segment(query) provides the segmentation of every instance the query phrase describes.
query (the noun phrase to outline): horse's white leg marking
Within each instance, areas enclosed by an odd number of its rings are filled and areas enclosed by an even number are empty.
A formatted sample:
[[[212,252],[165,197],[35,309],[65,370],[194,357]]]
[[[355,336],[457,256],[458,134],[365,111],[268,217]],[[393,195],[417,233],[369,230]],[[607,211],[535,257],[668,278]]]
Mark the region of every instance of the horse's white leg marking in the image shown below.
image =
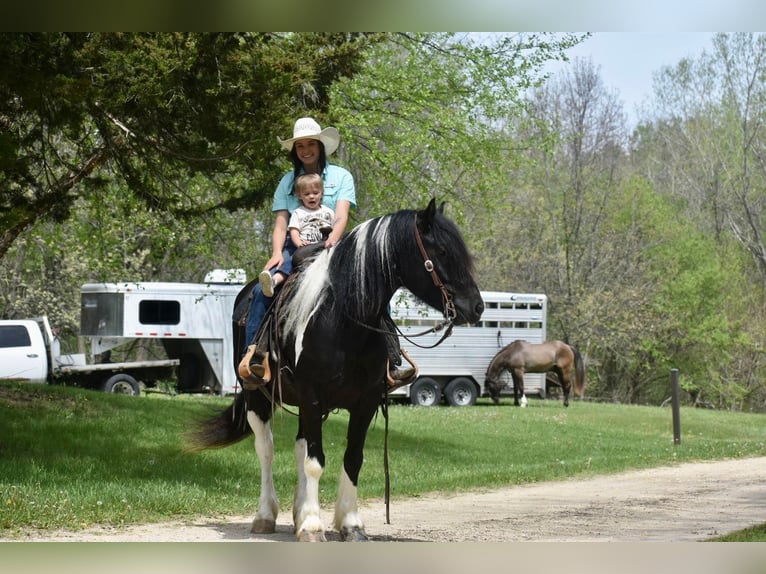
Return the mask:
[[[335,528],[338,532],[342,532],[352,530],[363,530],[364,526],[358,511],[357,488],[352,482],[348,476],[344,468],[342,468],[339,483],[339,489],[338,496],[335,507],[334,524]]]
[[[297,481],[293,499],[293,522],[297,531],[299,525],[298,516],[299,509],[303,507],[306,496],[306,475],[304,466],[307,455],[307,441],[304,439],[297,439],[295,445],[295,450],[294,452],[296,465]]]
[[[305,474],[305,495],[300,506],[293,510],[296,517],[296,533],[299,540],[324,540],[324,528],[320,516],[319,491],[319,482],[323,471],[322,467],[314,457],[305,457],[303,463]]]
[[[264,422],[252,411],[248,411],[247,418],[249,424],[255,435],[255,449],[261,466],[261,485],[258,510],[252,524],[252,531],[260,533],[271,533],[275,531],[276,520],[279,510],[279,504],[273,481],[273,463],[274,453],[273,436],[269,424]]]
[[[528,401],[525,394],[523,394],[520,401],[520,405],[523,409],[523,407],[527,407],[528,403]]]

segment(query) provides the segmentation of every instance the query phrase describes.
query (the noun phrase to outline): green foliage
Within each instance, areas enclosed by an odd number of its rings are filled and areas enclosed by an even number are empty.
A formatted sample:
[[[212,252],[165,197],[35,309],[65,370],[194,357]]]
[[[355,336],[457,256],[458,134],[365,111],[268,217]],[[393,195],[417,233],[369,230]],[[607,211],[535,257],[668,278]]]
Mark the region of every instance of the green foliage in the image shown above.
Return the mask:
[[[0,145],[5,163],[0,184],[0,229],[0,255],[4,254],[18,235],[41,217],[64,221],[80,197],[90,198],[108,180],[125,187],[147,208],[179,217],[203,214],[223,205],[231,210],[259,206],[269,200],[282,169],[278,160],[283,157],[274,135],[283,126],[291,125],[297,115],[321,113],[328,106],[327,91],[336,78],[354,73],[360,53],[375,36],[346,34],[192,33],[48,33],[24,34],[0,33],[0,50],[4,63],[0,84],[0,116],[4,129]],[[207,178],[207,196],[188,197],[188,181],[198,175]],[[310,53],[322,53],[319,59],[305,58]]]
[[[498,165],[499,160],[514,162],[502,126],[521,111],[523,90],[541,79],[540,67],[547,60],[562,57],[563,51],[578,41],[576,35],[500,35],[488,38],[442,33],[402,34],[392,34],[390,41],[373,45],[367,54],[366,64],[353,77],[343,78],[334,84],[331,93],[331,117],[343,128],[345,161],[351,167],[364,202],[356,216],[361,219],[400,209],[425,205],[430,196],[449,203],[452,215],[462,222],[476,209],[483,210],[503,196],[496,182],[505,180],[508,166]]]
[[[8,537],[28,529],[82,528],[94,525],[111,526],[224,514],[255,513],[258,494],[258,464],[251,439],[228,448],[191,454],[184,451],[183,431],[230,404],[231,398],[180,396],[170,398],[157,396],[127,397],[65,387],[0,383],[0,530]],[[514,408],[508,400],[495,407],[482,399],[475,408],[390,406],[389,411],[392,498],[435,492],[456,492],[607,473],[693,461],[766,455],[766,419],[760,415],[682,408],[683,435],[682,445],[673,445],[670,409],[575,402],[565,410],[558,401],[531,401],[527,409]],[[273,423],[275,444],[274,477],[283,512],[288,512],[295,484],[294,442],[296,418],[278,410]],[[348,415],[345,411],[331,414],[323,429],[328,471],[322,476],[321,503],[330,505],[337,492],[337,469],[342,461]],[[383,464],[384,426],[380,416],[369,430],[360,482],[361,499],[382,499],[385,483]]]

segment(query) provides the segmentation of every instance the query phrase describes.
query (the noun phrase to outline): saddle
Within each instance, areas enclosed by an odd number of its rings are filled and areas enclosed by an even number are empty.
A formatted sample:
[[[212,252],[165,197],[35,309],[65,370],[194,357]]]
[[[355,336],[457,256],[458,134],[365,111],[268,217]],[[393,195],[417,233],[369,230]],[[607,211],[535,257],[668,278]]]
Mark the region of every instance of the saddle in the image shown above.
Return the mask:
[[[246,390],[251,390],[265,385],[272,381],[272,376],[269,359],[269,349],[277,349],[277,337],[275,316],[283,298],[293,285],[295,276],[323,249],[323,243],[316,243],[298,248],[293,255],[294,270],[287,278],[273,298],[254,337],[253,343],[249,344],[245,354],[240,361],[237,371],[243,382],[242,386]],[[250,296],[246,298],[246,303],[237,307],[235,314],[239,325],[244,325],[246,321],[253,295],[251,290]],[[250,284],[255,285],[255,280]]]

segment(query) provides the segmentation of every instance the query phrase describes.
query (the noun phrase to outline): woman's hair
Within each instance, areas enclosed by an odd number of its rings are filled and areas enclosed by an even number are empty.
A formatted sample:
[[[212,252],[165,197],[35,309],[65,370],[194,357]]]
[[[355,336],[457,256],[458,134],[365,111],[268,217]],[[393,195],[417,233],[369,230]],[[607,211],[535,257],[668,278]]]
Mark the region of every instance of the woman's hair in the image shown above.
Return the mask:
[[[293,164],[293,186],[290,192],[293,195],[295,191],[295,182],[303,167],[303,163],[299,158],[296,151],[295,145],[294,143],[289,155]],[[324,144],[320,140],[316,140],[320,149],[318,161],[320,172],[324,171],[327,161]]]

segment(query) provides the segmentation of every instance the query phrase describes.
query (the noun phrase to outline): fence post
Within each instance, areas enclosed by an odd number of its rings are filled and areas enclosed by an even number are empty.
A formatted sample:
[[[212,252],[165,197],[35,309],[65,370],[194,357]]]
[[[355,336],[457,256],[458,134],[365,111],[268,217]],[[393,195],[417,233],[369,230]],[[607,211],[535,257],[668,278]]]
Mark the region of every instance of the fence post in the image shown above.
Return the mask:
[[[671,371],[672,403],[673,427],[673,440],[675,445],[679,445],[681,440],[680,417],[680,395],[679,370],[674,367]]]

